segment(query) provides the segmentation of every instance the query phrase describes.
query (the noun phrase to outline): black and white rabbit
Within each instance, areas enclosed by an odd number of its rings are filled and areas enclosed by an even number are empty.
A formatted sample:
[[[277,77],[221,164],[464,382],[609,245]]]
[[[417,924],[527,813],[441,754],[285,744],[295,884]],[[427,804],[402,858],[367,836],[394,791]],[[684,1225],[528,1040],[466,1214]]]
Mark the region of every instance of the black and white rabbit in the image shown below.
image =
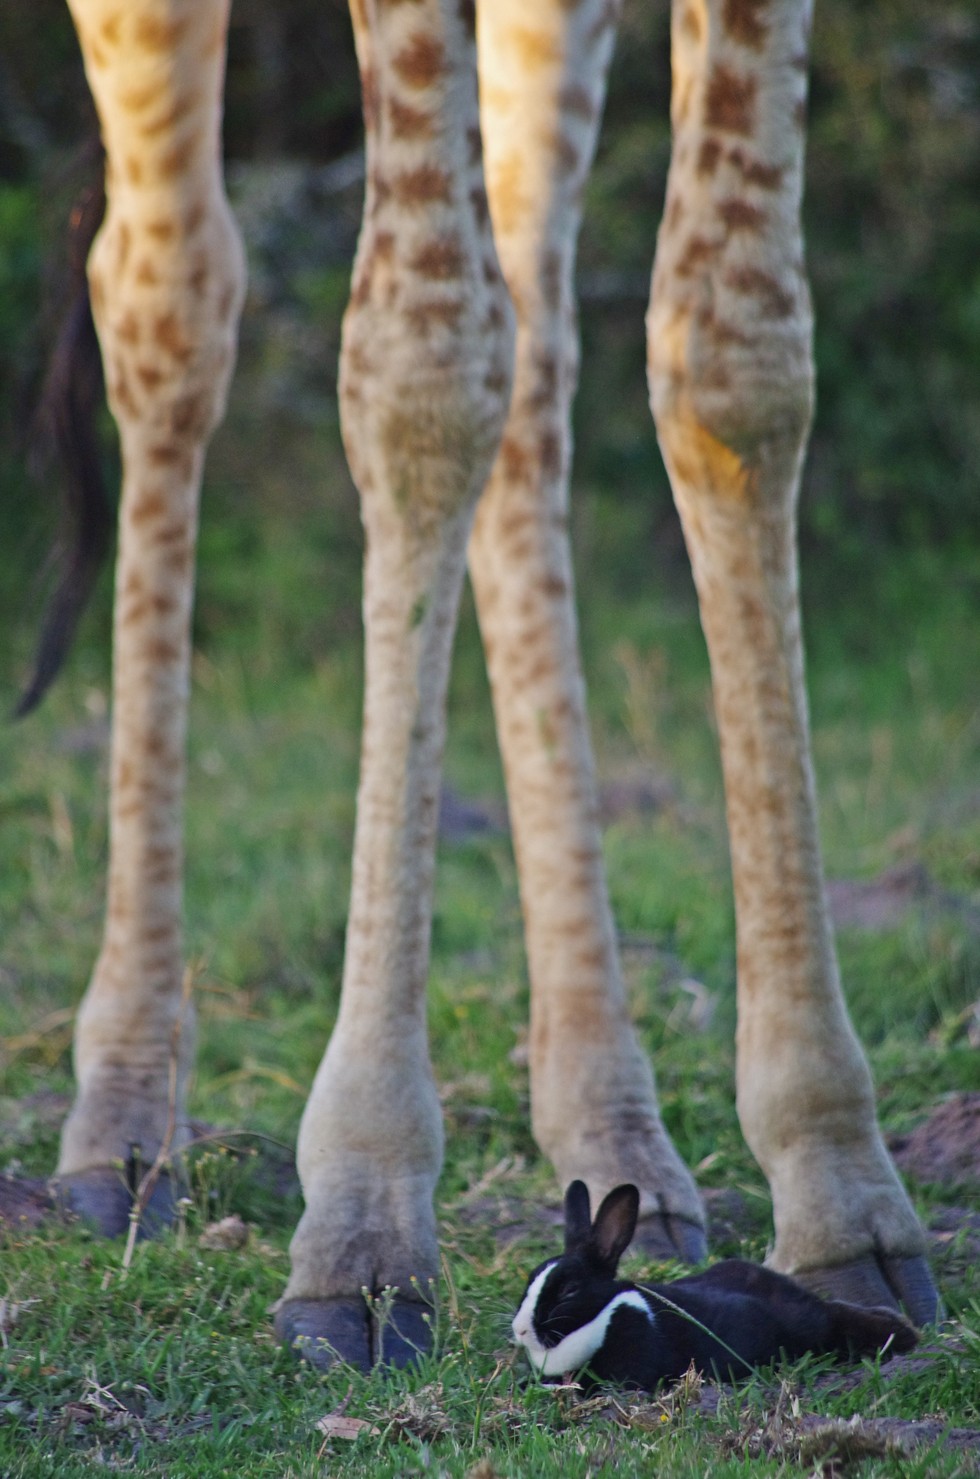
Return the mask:
[[[782,1357],[794,1361],[809,1352],[855,1357],[884,1350],[905,1351],[916,1345],[917,1333],[898,1312],[886,1308],[870,1309],[820,1298],[786,1276],[744,1260],[724,1260],[705,1271],[661,1285],[640,1285],[616,1279],[617,1266],[634,1233],[639,1209],[638,1188],[628,1183],[608,1193],[592,1223],[588,1191],[583,1181],[573,1181],[565,1194],[565,1250],[561,1257],[544,1262],[532,1274],[511,1328],[540,1376],[556,1379],[585,1371],[592,1382],[605,1381],[652,1391],[659,1383],[681,1377],[693,1363],[697,1370],[731,1380]]]

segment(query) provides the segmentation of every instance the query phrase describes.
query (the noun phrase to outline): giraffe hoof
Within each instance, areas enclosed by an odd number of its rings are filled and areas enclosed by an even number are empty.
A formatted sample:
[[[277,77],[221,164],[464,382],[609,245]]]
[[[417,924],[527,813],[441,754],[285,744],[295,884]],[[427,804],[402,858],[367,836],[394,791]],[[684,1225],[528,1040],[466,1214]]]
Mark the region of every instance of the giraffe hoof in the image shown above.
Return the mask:
[[[377,1366],[403,1368],[419,1360],[431,1351],[433,1342],[431,1325],[432,1307],[417,1299],[406,1299],[396,1293],[380,1321],[361,1297],[343,1297],[328,1299],[291,1299],[281,1303],[275,1317],[276,1334],[282,1342],[318,1369],[324,1370],[343,1362],[365,1373]]]
[[[425,1302],[407,1299],[397,1296],[386,1319],[376,1322],[376,1359],[379,1364],[400,1368],[413,1364],[431,1352],[433,1345],[433,1307]]]
[[[663,1261],[672,1260],[695,1265],[705,1260],[708,1254],[708,1246],[705,1231],[700,1225],[683,1218],[666,1213],[657,1213],[640,1218],[629,1251],[647,1258]]]
[[[869,1254],[844,1264],[794,1273],[795,1280],[823,1297],[855,1305],[903,1310],[917,1327],[932,1324],[941,1319],[941,1304],[927,1261],[923,1255],[903,1257]]]
[[[372,1365],[370,1316],[362,1298],[344,1298],[330,1299],[294,1299],[282,1302],[275,1315],[274,1326],[277,1337],[290,1349],[318,1369],[325,1370],[336,1364],[347,1364],[362,1372],[370,1371]]]
[[[112,1167],[98,1167],[57,1177],[52,1181],[51,1190],[57,1206],[93,1226],[100,1236],[111,1239],[128,1233],[133,1210],[134,1197],[122,1171]],[[170,1175],[161,1173],[139,1217],[138,1239],[142,1240],[156,1236],[175,1221],[176,1201],[179,1191]]]

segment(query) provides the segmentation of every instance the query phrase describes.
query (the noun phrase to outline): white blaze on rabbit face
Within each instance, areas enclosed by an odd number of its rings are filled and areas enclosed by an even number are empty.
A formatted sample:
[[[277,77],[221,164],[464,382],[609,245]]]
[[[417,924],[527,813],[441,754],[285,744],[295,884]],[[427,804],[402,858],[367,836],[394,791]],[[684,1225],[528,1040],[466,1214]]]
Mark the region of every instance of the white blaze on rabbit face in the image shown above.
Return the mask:
[[[535,1319],[538,1302],[549,1275],[560,1260],[554,1260],[544,1266],[531,1282],[512,1324],[515,1339],[526,1351],[531,1364],[542,1376],[557,1376],[577,1371],[586,1366],[603,1346],[612,1317],[620,1307],[628,1306],[640,1310],[652,1324],[655,1318],[647,1303],[637,1290],[628,1290],[614,1296],[595,1316],[551,1346],[546,1346],[540,1337]]]
[[[515,1339],[518,1344],[528,1346],[528,1341],[536,1342],[533,1324],[533,1317],[539,1296],[547,1277],[559,1260],[555,1259],[545,1265],[530,1283],[520,1306],[512,1321],[512,1327]]]

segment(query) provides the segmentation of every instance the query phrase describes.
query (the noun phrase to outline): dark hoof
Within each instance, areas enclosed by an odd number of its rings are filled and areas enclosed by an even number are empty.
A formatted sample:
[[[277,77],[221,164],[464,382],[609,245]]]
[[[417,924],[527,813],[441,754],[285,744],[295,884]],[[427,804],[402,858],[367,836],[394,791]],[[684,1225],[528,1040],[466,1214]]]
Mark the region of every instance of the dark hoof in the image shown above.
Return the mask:
[[[55,1178],[50,1185],[57,1206],[92,1225],[101,1236],[114,1238],[128,1233],[135,1199],[122,1170],[109,1167],[92,1169]],[[156,1236],[175,1221],[178,1191],[170,1174],[161,1173],[146,1204],[140,1211],[138,1235],[140,1240]]]
[[[432,1347],[432,1307],[422,1301],[395,1295],[388,1307],[387,1301],[376,1300],[377,1314],[361,1296],[326,1299],[292,1299],[281,1303],[275,1317],[275,1331],[280,1340],[317,1368],[325,1370],[339,1363],[346,1363],[365,1373],[377,1365],[401,1368],[411,1364],[430,1352]]]
[[[673,1260],[695,1265],[705,1260],[708,1254],[708,1244],[704,1227],[685,1219],[665,1213],[657,1213],[640,1218],[630,1246],[630,1252],[648,1258],[662,1261]]]
[[[376,1361],[383,1365],[401,1368],[413,1364],[431,1352],[433,1345],[433,1328],[434,1310],[430,1304],[397,1296],[385,1318],[374,1322],[376,1333]]]
[[[916,1326],[934,1324],[941,1316],[941,1306],[926,1258],[920,1255],[901,1258],[869,1255],[846,1264],[798,1272],[794,1276],[797,1281],[822,1296],[854,1305],[904,1310]]]
[[[338,1363],[346,1363],[363,1372],[369,1371],[372,1365],[371,1336],[371,1322],[367,1306],[362,1297],[330,1299],[295,1299],[282,1302],[275,1315],[274,1326],[277,1337],[298,1355],[319,1369],[326,1369]]]

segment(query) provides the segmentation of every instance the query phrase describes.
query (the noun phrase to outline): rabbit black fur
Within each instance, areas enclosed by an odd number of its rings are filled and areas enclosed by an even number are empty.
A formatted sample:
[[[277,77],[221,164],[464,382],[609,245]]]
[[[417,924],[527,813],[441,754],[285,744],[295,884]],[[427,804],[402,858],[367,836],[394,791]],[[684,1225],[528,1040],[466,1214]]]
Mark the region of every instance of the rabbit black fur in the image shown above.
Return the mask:
[[[788,1277],[752,1263],[736,1259],[720,1262],[703,1272],[660,1285],[639,1285],[616,1279],[617,1265],[635,1231],[640,1195],[631,1183],[609,1192],[592,1223],[587,1187],[575,1180],[565,1195],[565,1250],[562,1257],[545,1262],[533,1272],[513,1324],[514,1336],[539,1374],[551,1380],[586,1371],[592,1382],[611,1382],[652,1391],[659,1383],[681,1377],[693,1363],[697,1370],[731,1380],[783,1357],[792,1361],[809,1352],[846,1358],[876,1353],[890,1343],[893,1351],[909,1351],[917,1342],[916,1332],[896,1310],[864,1308],[818,1297]]]

